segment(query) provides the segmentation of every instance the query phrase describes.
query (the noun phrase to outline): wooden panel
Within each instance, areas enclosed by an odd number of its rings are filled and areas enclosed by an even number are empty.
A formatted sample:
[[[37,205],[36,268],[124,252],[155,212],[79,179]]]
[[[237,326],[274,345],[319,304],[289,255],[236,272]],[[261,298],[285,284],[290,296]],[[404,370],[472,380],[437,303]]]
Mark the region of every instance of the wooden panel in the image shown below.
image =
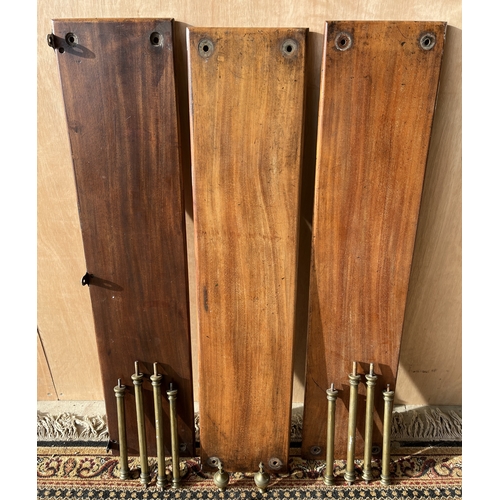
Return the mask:
[[[218,457],[228,470],[257,471],[259,462],[287,465],[291,414],[292,368],[297,271],[297,257],[304,92],[306,29],[213,29],[189,28],[188,46],[191,110],[191,143],[194,201],[194,214],[200,367],[199,393],[201,454],[205,466],[209,457]]]
[[[407,301],[395,398],[398,403],[414,405],[460,405],[462,389],[462,296],[461,292],[462,232],[461,223],[462,199],[461,184],[462,124],[461,98],[462,94],[461,77],[462,32],[448,25],[446,32],[446,47],[443,58],[438,97],[426,171]]]
[[[156,454],[152,389],[149,381],[153,362],[159,362],[159,373],[164,375],[163,405],[165,436],[169,436],[169,404],[164,390],[171,381],[178,387],[179,440],[186,445],[185,454],[194,454],[194,428],[184,215],[172,46],[172,21],[168,19],[116,20],[73,20],[55,20],[53,26],[71,145],[87,270],[91,274],[90,291],[110,437],[117,440],[116,402],[113,389],[119,377],[129,389],[125,398],[129,453],[138,454],[135,410],[131,377],[136,359],[145,376],[144,389],[145,418],[149,454]],[[70,45],[66,39],[68,32],[75,35],[76,46]],[[169,441],[167,437],[164,450],[168,453]]]
[[[360,373],[367,373],[370,361],[374,363],[377,377],[374,444],[381,444],[383,409],[382,391],[386,384],[395,385],[411,263],[444,43],[445,24],[432,22],[328,22],[326,26],[321,88],[310,288],[310,309],[302,452],[307,458],[324,457],[326,433],[326,389],[332,382],[339,390],[336,426],[336,454],[341,458],[346,456],[349,389],[348,373],[352,371],[352,361],[358,361]],[[365,385],[363,376],[359,388],[357,431],[357,455],[362,456],[363,445]],[[433,33],[436,44],[427,51],[423,33]],[[320,446],[323,450],[318,456],[311,453],[312,446]]]
[[[57,400],[57,393],[54,385],[41,340],[37,330],[37,401],[48,401]]]
[[[108,2],[69,2],[62,0],[38,0],[37,5],[37,236],[38,240],[37,263],[38,288],[37,301],[37,320],[59,399],[90,400],[103,398],[88,287],[75,287],[85,266],[70,151],[56,59],[45,41],[53,18],[173,17],[176,21],[174,28],[176,64],[185,60],[185,26],[309,26],[307,62],[307,96],[301,214],[302,222],[299,267],[306,278],[309,274],[308,243],[311,219],[315,163],[315,146],[322,46],[325,19],[448,20],[445,58],[449,58],[450,68],[441,78],[435,121],[432,133],[435,151],[431,178],[426,173],[427,195],[423,194],[422,211],[428,210],[432,216],[424,226],[420,221],[414,260],[421,270],[411,277],[398,376],[396,398],[407,404],[461,404],[461,365],[455,354],[460,345],[461,309],[461,261],[460,256],[461,206],[461,118],[461,69],[462,3],[458,0],[423,3],[419,0],[409,0],[403,3],[396,0],[334,3],[330,2],[289,0],[283,9],[265,0],[243,3],[238,0],[173,0],[167,3],[156,0]],[[303,327],[298,333],[294,364],[295,379],[294,402],[303,402],[305,348]],[[186,197],[188,248],[193,256],[191,208]],[[178,81],[181,96],[187,102],[187,87]],[[193,321],[197,316],[193,292],[190,303]],[[180,101],[180,115],[187,120],[187,107]],[[193,340],[197,339],[196,322],[190,327]],[[191,189],[189,174],[184,191],[189,193]],[[307,309],[307,298],[297,306]],[[197,377],[195,372],[195,400],[197,400]],[[308,287],[305,278],[298,288]],[[299,322],[306,323],[299,310]],[[192,361],[197,367],[197,351]],[[195,266],[193,257],[188,266]],[[189,285],[194,289],[194,278]]]

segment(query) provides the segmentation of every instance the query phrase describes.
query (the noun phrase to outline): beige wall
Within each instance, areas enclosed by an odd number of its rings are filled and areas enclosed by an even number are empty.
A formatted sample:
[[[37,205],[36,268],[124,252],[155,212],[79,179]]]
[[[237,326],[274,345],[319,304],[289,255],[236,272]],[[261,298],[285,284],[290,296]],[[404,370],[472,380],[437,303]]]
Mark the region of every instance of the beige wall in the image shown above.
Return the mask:
[[[461,2],[457,0],[424,3],[416,0],[401,2],[396,0],[355,2],[349,1],[339,2],[320,0],[255,1],[175,0],[164,2],[149,0],[134,2],[130,0],[65,2],[61,0],[38,0],[38,327],[38,400],[99,400],[103,398],[88,288],[80,286],[80,280],[86,269],[79,223],[71,157],[55,53],[46,44],[46,36],[51,30],[51,19],[62,18],[172,17],[178,22],[176,36],[178,56],[183,55],[185,25],[201,26],[278,27],[308,27],[310,31],[308,56],[309,72],[306,118],[305,171],[302,209],[299,320],[303,328],[307,309],[307,262],[310,233],[316,120],[322,36],[325,20],[434,20],[448,22],[447,42],[423,196],[409,291],[396,394],[397,402],[409,404],[461,404],[461,144]],[[294,402],[303,400],[304,360],[304,336],[298,340],[295,368]],[[188,184],[186,193],[187,229],[190,261],[191,293],[193,289],[192,221]],[[197,381],[197,339],[194,301],[192,301],[193,348],[195,375]],[[185,112],[186,96],[182,96],[181,106]]]

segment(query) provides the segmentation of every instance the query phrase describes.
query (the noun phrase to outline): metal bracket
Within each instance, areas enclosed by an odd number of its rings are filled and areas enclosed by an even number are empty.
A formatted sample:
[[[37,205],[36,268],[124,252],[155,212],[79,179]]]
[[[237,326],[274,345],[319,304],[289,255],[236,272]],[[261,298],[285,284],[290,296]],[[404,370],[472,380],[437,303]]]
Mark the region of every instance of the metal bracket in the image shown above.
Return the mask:
[[[81,282],[82,286],[86,286],[85,285],[89,286],[90,284],[91,278],[93,278],[93,275],[86,272],[86,274],[82,277]]]
[[[106,451],[107,453],[112,449],[114,444],[117,444],[117,441],[115,440],[108,439],[108,441],[106,447]]]

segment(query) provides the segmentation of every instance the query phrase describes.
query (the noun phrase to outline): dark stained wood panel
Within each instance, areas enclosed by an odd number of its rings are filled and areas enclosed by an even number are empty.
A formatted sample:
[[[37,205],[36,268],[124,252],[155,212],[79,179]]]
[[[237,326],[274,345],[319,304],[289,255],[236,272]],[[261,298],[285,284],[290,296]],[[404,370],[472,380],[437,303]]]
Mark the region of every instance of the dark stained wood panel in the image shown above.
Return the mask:
[[[143,386],[148,453],[153,457],[156,453],[152,388],[149,378],[155,361],[163,378],[162,388],[165,453],[170,453],[169,406],[166,391],[170,381],[178,388],[178,432],[184,455],[194,455],[194,422],[185,227],[172,39],[172,19],[67,19],[53,21],[54,45],[58,60],[70,140],[87,270],[93,276],[89,287],[93,311],[110,438],[118,440],[115,394],[113,390],[119,377],[127,387],[125,402],[129,454],[138,454],[137,428],[132,375],[136,359],[145,378]]]
[[[382,392],[387,383],[395,387],[404,315],[420,202],[443,51],[446,24],[438,22],[326,22],[321,79],[309,309],[308,343],[302,454],[308,458],[325,458],[327,407],[326,390],[333,382],[339,391],[336,414],[336,457],[346,458],[349,390],[348,374],[354,361],[358,362],[358,373],[367,374],[373,361],[377,377],[373,444],[380,446],[383,416]],[[362,459],[366,397],[366,383],[363,375],[359,387],[356,446],[356,456]],[[318,455],[310,452],[318,446],[322,449]]]
[[[286,470],[288,459],[291,415],[292,369],[297,273],[297,259],[304,95],[306,39],[307,29],[220,29],[188,28],[188,53],[191,137],[199,342],[199,392],[201,457],[204,468],[214,456],[221,460],[225,469],[235,471],[257,471],[261,460],[269,470]]]

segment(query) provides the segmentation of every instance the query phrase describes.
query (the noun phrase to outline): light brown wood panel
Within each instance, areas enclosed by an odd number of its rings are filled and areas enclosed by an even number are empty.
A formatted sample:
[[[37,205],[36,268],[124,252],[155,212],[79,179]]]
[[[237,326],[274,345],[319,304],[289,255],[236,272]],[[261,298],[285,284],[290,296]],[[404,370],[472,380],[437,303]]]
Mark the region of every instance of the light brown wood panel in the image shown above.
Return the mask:
[[[50,372],[50,369],[48,365],[43,347],[37,330],[37,401],[50,401],[57,400],[57,395]]]
[[[292,371],[297,275],[297,261],[305,74],[306,29],[223,29],[189,28],[188,49],[190,110],[199,344],[199,380],[200,435],[202,464],[207,465],[212,457],[219,457],[227,471],[256,471],[261,460],[268,469],[283,470],[287,469],[291,415]]]
[[[281,0],[271,3],[261,0],[250,3],[242,0],[173,0],[167,4],[158,0],[148,0],[138,3],[131,0],[71,2],[60,0],[40,0],[37,4],[38,20],[37,47],[38,195],[37,199],[38,221],[38,321],[48,361],[61,399],[103,400],[89,291],[78,285],[85,265],[62,97],[56,90],[59,85],[57,66],[52,50],[46,45],[46,36],[51,30],[51,18],[173,17],[179,24],[176,40],[178,49],[185,48],[185,25],[238,27],[309,26],[306,123],[305,134],[299,279],[302,297],[307,297],[303,290],[308,280],[308,248],[310,240],[315,153],[315,142],[322,42],[324,23],[327,19],[370,20],[424,20],[447,21],[450,41],[455,30],[455,41],[461,37],[462,7],[460,0],[423,3],[419,0],[409,0],[403,3],[396,0],[334,3],[320,1]],[[445,57],[449,58],[449,69],[441,80],[441,88],[446,90],[448,106],[441,106],[442,98],[438,100],[433,135],[435,151],[434,175],[422,200],[422,211],[439,206],[434,222],[418,233],[414,259],[416,263],[425,258],[426,270],[411,278],[407,310],[412,312],[405,323],[396,398],[409,404],[438,404],[444,400],[461,403],[461,368],[454,353],[459,343],[456,325],[461,326],[460,277],[461,262],[456,249],[461,217],[456,197],[460,195],[461,144],[460,101],[461,61],[460,43],[448,43]],[[298,331],[295,359],[294,402],[303,402],[305,336]],[[186,205],[190,290],[194,292],[194,261],[191,208]],[[193,292],[190,303],[195,377],[195,400],[198,396],[196,380],[197,354],[196,305]],[[430,300],[428,291],[437,289],[444,290],[445,301]],[[307,310],[307,299],[297,306],[302,311]],[[435,329],[422,331],[425,325],[441,325]],[[187,118],[187,105],[181,103],[181,111]],[[421,368],[429,373],[412,373]],[[183,92],[187,103],[187,84]],[[413,279],[418,280],[418,287],[413,287]],[[186,182],[186,194],[192,187]],[[426,342],[419,342],[424,333]],[[419,366],[423,359],[427,366]]]
[[[462,32],[456,28],[448,27],[435,118],[420,212],[402,341],[398,380],[396,388],[396,403],[423,404],[460,405],[462,388],[461,263],[462,251],[461,211],[462,207],[461,176],[461,66]]]
[[[357,373],[368,373],[370,363],[374,363],[377,379],[374,419],[373,444],[382,444],[383,401],[380,391],[389,384],[394,390],[396,380],[409,278],[445,37],[445,23],[413,22],[333,22],[326,23],[321,84],[310,286],[308,341],[302,451],[303,457],[325,457],[327,405],[325,391],[333,382],[339,391],[336,415],[336,452],[339,459],[346,456],[350,387],[348,374],[352,372],[353,362],[357,362]],[[363,451],[364,403],[366,389],[363,376],[359,388],[356,448],[359,454]]]

